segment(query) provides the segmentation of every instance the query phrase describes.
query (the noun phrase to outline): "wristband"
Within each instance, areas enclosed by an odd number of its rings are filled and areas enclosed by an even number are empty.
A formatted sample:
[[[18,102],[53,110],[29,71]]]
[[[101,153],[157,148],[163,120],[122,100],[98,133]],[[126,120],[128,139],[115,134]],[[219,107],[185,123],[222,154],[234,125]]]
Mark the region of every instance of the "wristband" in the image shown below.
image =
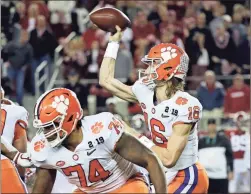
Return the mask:
[[[104,57],[107,57],[112,58],[116,60],[119,47],[119,42],[109,42],[105,52]]]
[[[155,144],[145,136],[143,135],[144,136],[139,136],[139,141],[149,149],[151,149]]]

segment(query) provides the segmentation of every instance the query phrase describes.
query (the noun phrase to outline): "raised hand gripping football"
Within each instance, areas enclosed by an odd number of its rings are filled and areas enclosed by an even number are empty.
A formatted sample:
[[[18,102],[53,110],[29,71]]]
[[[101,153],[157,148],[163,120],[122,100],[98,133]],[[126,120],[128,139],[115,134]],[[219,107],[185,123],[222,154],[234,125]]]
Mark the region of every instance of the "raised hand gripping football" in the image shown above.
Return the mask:
[[[116,32],[115,34],[110,36],[109,40],[111,41],[118,42],[121,40],[123,34],[120,27],[116,25],[116,27],[115,27],[117,31]]]

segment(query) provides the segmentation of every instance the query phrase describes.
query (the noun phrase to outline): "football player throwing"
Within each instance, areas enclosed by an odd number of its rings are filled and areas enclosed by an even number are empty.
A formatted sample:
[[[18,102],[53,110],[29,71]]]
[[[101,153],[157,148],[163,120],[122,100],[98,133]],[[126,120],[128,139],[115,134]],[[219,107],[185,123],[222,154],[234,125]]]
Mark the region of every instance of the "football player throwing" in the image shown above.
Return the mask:
[[[153,150],[159,157],[166,168],[166,176],[168,188],[168,193],[207,193],[208,187],[208,178],[205,170],[197,160],[198,147],[197,124],[202,114],[202,107],[199,101],[184,91],[184,82],[188,69],[189,59],[185,51],[176,45],[168,43],[162,43],[152,47],[147,55],[142,60],[149,68],[139,71],[139,79],[131,86],[126,85],[114,78],[115,63],[122,33],[120,28],[116,25],[117,33],[111,36],[102,63],[100,71],[99,80],[100,85],[109,91],[114,95],[130,102],[139,102],[141,106],[148,126],[152,133],[152,143],[145,137],[132,131],[145,145]]]

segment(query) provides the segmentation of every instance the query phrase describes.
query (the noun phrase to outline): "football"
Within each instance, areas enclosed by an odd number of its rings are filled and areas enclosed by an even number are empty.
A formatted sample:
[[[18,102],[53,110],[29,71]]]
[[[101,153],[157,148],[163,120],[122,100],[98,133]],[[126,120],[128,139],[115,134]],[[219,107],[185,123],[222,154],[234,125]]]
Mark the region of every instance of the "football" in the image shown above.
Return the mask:
[[[94,11],[89,14],[90,18],[91,21],[99,28],[103,30],[108,32],[115,33],[116,31],[116,30],[115,26],[117,25],[123,30],[131,25],[131,23],[129,19],[124,13],[117,9],[113,8],[101,8]]]

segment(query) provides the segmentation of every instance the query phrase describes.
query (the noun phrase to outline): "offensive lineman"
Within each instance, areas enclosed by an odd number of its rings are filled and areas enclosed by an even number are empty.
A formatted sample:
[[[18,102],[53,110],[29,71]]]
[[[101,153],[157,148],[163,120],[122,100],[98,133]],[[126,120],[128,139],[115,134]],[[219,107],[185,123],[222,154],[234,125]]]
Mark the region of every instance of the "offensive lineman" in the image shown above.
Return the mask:
[[[17,163],[23,166],[27,166],[31,165],[30,159],[38,168],[37,173],[37,178],[33,189],[33,193],[50,193],[55,180],[57,170],[64,174],[68,179],[68,181],[79,187],[74,193],[149,193],[148,187],[139,167],[133,164],[134,163],[147,169],[157,193],[166,193],[165,176],[158,158],[147,148],[132,136],[124,132],[124,125],[110,113],[102,113],[95,115],[82,118],[82,110],[74,92],[64,88],[57,88],[46,92],[37,101],[34,112],[35,119],[33,124],[38,130],[37,135],[32,139],[30,154],[17,152],[14,149],[6,140],[1,137],[2,147],[2,152]]]
[[[130,131],[135,135],[148,147],[158,155],[166,169],[166,176],[168,188],[168,193],[207,193],[208,187],[208,178],[205,170],[197,161],[198,146],[197,127],[197,123],[201,117],[202,111],[202,107],[199,101],[184,91],[184,82],[188,69],[189,58],[183,49],[173,44],[166,43],[162,43],[152,47],[148,54],[141,61],[150,66],[145,70],[141,70],[139,76],[139,80],[135,82],[132,87],[124,84],[118,80],[114,78],[115,62],[122,34],[121,29],[116,25],[117,33],[111,36],[101,66],[99,78],[100,85],[112,93],[112,94],[130,102],[139,102],[142,108],[148,126],[152,133],[152,137],[153,143],[149,141],[144,136],[140,136],[134,131]]]
[[[25,152],[26,150],[27,137],[26,134],[26,128],[28,124],[28,113],[24,107],[16,105],[11,101],[5,98],[4,97],[4,91],[1,86],[0,96],[1,104],[0,111],[1,121],[0,126],[0,130],[1,136],[5,137],[14,147],[20,151]],[[18,171],[14,164],[7,158],[1,154],[1,193],[28,193],[25,185],[20,176]]]

